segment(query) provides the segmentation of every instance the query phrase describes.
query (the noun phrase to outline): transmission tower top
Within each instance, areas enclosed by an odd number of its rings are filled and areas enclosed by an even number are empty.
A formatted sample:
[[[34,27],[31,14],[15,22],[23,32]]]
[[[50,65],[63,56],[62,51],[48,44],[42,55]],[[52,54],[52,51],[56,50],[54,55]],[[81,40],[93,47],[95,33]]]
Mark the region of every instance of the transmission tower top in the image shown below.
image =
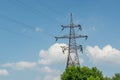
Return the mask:
[[[65,28],[69,28],[69,35],[67,35],[55,37],[57,42],[58,39],[68,39],[68,47],[64,46],[61,46],[63,53],[64,53],[66,49],[68,51],[67,60],[66,68],[69,66],[75,65],[76,66],[80,66],[79,57],[78,53],[78,49],[80,49],[80,53],[81,51],[83,54],[83,50],[82,45],[77,45],[76,40],[78,38],[83,38],[87,39],[89,37],[86,35],[80,35],[82,34],[77,35],[75,31],[76,27],[77,28],[80,30],[82,30],[82,28],[80,24],[76,25],[73,23],[73,17],[71,12],[70,17],[70,24],[66,26],[62,25],[61,26],[63,31],[64,29]]]
[[[70,15],[70,25],[73,25],[73,23],[72,12]]]

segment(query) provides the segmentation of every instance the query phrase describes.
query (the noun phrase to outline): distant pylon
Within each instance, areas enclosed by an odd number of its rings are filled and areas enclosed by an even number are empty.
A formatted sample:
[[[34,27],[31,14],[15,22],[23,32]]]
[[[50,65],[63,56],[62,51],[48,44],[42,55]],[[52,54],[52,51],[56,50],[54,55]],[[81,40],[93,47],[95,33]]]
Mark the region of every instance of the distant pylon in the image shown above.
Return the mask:
[[[60,37],[55,37],[57,42],[58,39],[63,39],[64,38],[69,40],[68,45],[68,47],[64,46],[61,46],[63,52],[64,54],[65,50],[69,50],[68,51],[67,61],[66,68],[69,66],[75,65],[76,66],[80,66],[79,58],[78,54],[78,50],[79,48],[81,53],[82,52],[83,54],[83,50],[82,45],[77,45],[76,40],[78,38],[83,38],[87,39],[89,37],[86,35],[79,35],[81,34],[77,35],[75,32],[75,28],[79,28],[77,29],[82,30],[82,28],[80,24],[76,25],[73,23],[72,12],[70,15],[70,24],[66,26],[62,25],[61,26],[63,31],[64,29],[65,28],[69,28],[69,35],[59,36]]]

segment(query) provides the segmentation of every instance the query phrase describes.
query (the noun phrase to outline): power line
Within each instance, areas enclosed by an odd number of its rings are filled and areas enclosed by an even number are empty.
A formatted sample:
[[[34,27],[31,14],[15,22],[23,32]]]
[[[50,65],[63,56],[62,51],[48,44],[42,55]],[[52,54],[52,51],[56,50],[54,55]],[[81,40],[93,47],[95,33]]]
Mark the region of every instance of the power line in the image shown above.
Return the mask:
[[[32,26],[29,25],[22,22],[21,22],[17,20],[2,14],[0,14],[0,17],[4,18],[14,23],[21,24],[21,25],[24,25],[22,27],[26,27],[32,30],[35,31],[36,28]],[[1,27],[0,28],[2,28],[4,31],[7,31],[14,34],[17,35],[18,33],[13,31],[10,31],[9,29],[6,29]],[[40,32],[44,35],[46,35],[50,37],[53,38],[53,36],[48,33],[45,32],[45,31]],[[16,26],[16,27],[19,27],[19,26]],[[23,36],[26,36],[26,35],[23,35]],[[20,34],[19,34],[20,35]],[[30,38],[30,37],[29,37]],[[32,38],[32,37],[31,37]]]
[[[31,9],[28,11],[30,11],[37,15],[39,16],[43,15],[48,17],[46,18],[49,19],[51,21],[55,20],[54,21],[56,22],[60,24],[61,23],[54,18],[45,14],[41,11],[40,10],[33,7],[28,4],[27,4],[20,0],[15,0],[16,2],[20,4],[26,8]],[[34,11],[31,11],[32,10]],[[36,14],[36,13],[37,13],[38,14]],[[52,20],[51,20],[51,19],[52,19]]]
[[[24,6],[24,8],[28,8],[30,12],[30,11],[35,14],[37,13],[38,16],[40,16],[41,14],[48,17],[47,19],[49,19],[49,21],[53,21],[54,20],[56,24],[56,22],[60,24],[60,22],[55,19],[53,19],[53,18],[43,13],[43,12],[23,2],[23,1],[20,0],[15,0],[17,3],[21,4],[21,6]],[[47,32],[47,33],[46,32],[43,32],[44,34],[47,34],[48,36],[54,37]],[[51,20],[50,18],[52,18],[53,20]],[[33,11],[31,11],[32,9]],[[34,12],[34,11],[36,11]],[[49,9],[49,8],[48,8]]]
[[[35,28],[34,27],[24,23],[19,21],[15,19],[2,14],[0,14],[0,17],[4,18],[12,22],[23,25],[22,28],[23,26],[33,30],[35,30]]]
[[[22,36],[23,37],[31,39],[31,37],[23,34],[21,33],[17,33],[19,32],[12,31],[9,29],[5,28],[5,25],[4,27],[0,27],[0,29],[13,34]]]
[[[41,11],[35,8],[34,7],[24,3],[23,1],[19,0],[15,0],[16,2],[20,4],[25,8],[29,9],[30,12],[31,10],[31,12],[36,14],[37,12],[37,15],[41,15],[41,14],[46,16],[49,17],[48,19],[51,21],[53,20],[49,19],[52,18],[55,22],[60,23],[58,21],[49,16],[45,14]],[[0,13],[0,17],[4,18],[10,21],[24,26],[21,27],[26,27],[30,29],[35,31],[35,27],[32,26],[18,20],[5,15],[1,14]],[[41,32],[44,34],[45,36],[45,34],[49,36],[50,37],[54,37],[51,35],[47,32],[47,33],[44,31]],[[48,9],[49,9],[49,8],[48,7]],[[17,27],[18,27],[18,26],[17,25]]]
[[[44,4],[45,3],[40,2],[40,6],[56,14],[57,15],[61,15],[62,14],[62,15],[64,14],[58,11],[56,10],[58,10],[60,9],[55,10],[57,9],[54,9],[49,6]],[[47,6],[49,7],[44,7]],[[56,18],[55,20],[57,21]],[[40,0],[36,0],[38,1]]]

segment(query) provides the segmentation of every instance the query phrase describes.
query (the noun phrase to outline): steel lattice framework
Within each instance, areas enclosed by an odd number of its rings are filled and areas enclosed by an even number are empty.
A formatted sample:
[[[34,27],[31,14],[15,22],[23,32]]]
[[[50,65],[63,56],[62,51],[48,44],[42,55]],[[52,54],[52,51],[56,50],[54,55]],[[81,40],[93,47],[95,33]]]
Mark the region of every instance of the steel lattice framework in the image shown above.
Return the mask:
[[[67,69],[67,67],[72,65],[79,66],[80,66],[79,58],[78,54],[78,50],[79,48],[81,53],[82,52],[83,54],[83,50],[82,45],[77,45],[76,40],[78,38],[83,38],[87,39],[89,37],[86,35],[79,35],[81,34],[77,35],[75,32],[75,29],[78,28],[80,30],[82,30],[82,28],[80,24],[76,25],[73,23],[72,12],[70,15],[70,24],[66,26],[62,25],[61,26],[63,31],[64,29],[65,28],[69,28],[69,35],[59,36],[60,37],[55,37],[57,42],[58,39],[64,39],[64,38],[69,40],[68,47],[64,46],[61,46],[63,52],[64,54],[65,50],[68,50],[67,62],[66,67]]]

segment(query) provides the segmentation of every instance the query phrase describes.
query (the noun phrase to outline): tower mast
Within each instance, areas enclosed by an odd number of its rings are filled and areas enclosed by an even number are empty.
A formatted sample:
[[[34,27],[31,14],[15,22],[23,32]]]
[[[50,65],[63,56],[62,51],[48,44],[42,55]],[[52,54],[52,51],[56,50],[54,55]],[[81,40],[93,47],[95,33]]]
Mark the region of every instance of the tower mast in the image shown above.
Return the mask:
[[[79,58],[78,54],[78,50],[79,48],[81,53],[82,52],[83,54],[83,50],[82,45],[77,45],[76,40],[78,38],[83,38],[87,39],[89,37],[86,35],[79,35],[81,34],[77,35],[75,32],[75,29],[78,28],[80,30],[82,30],[82,28],[80,24],[76,25],[73,23],[73,21],[72,12],[70,15],[70,24],[66,26],[62,25],[61,26],[63,31],[64,29],[65,28],[69,28],[69,35],[62,36],[56,37],[55,37],[57,42],[58,39],[68,39],[69,40],[68,45],[68,47],[62,46],[63,54],[65,50],[69,50],[68,51],[67,61],[66,68],[69,66],[75,65],[76,66],[80,66]]]

